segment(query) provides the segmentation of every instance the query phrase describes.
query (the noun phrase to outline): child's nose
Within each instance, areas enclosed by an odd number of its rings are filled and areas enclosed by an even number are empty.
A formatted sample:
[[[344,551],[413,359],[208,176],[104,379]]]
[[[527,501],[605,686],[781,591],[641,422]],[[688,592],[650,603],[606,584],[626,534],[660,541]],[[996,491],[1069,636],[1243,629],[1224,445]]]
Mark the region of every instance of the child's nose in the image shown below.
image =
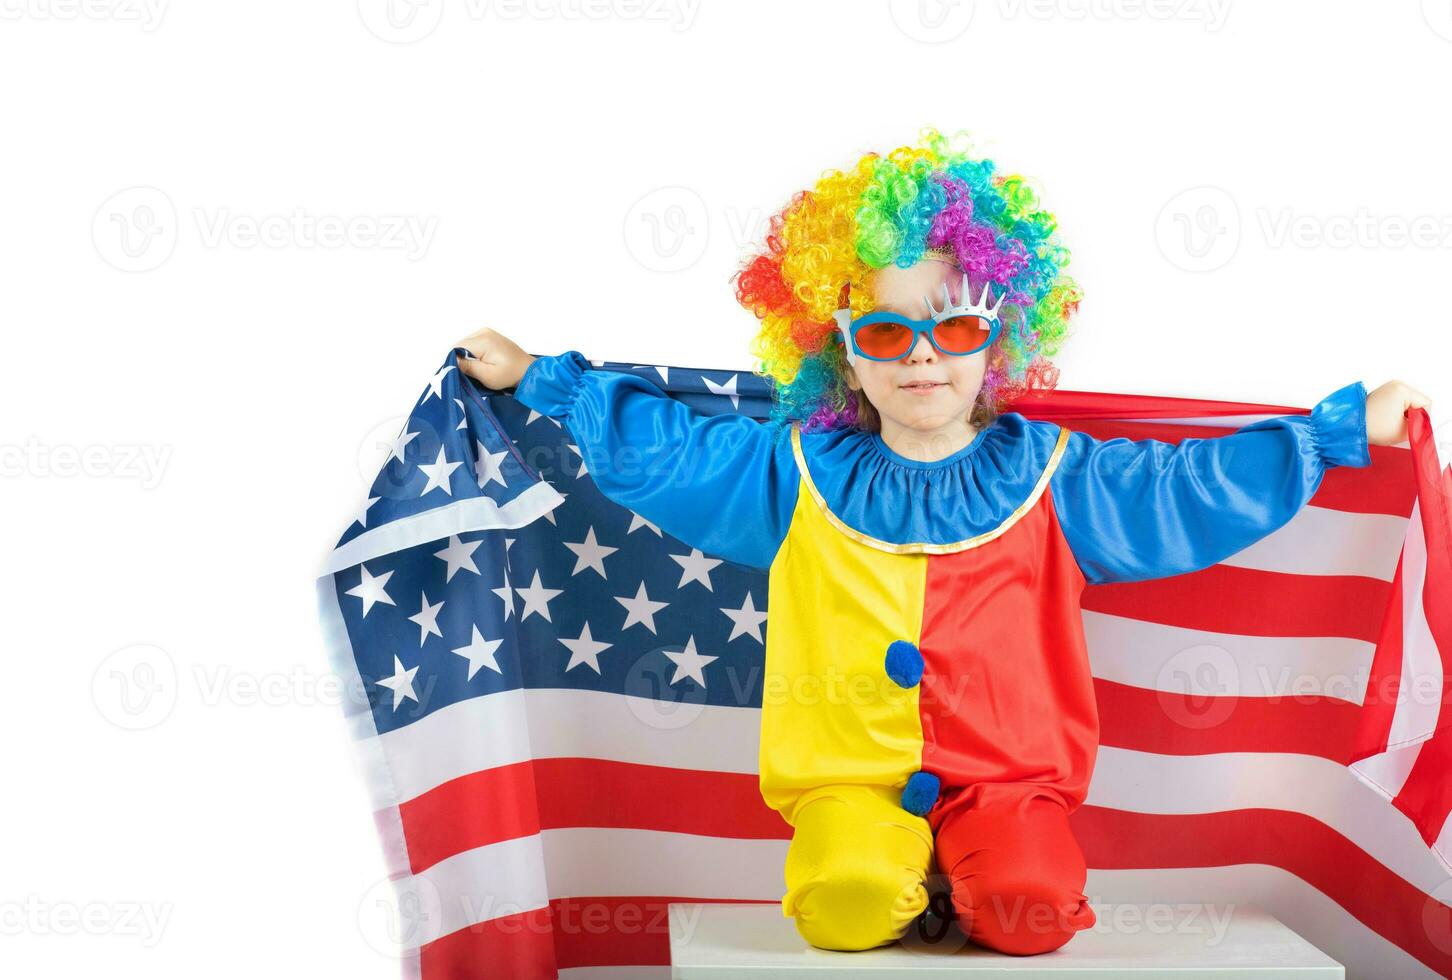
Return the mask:
[[[926,334],[919,334],[913,347],[904,358],[908,361],[914,363],[935,359],[937,351]]]

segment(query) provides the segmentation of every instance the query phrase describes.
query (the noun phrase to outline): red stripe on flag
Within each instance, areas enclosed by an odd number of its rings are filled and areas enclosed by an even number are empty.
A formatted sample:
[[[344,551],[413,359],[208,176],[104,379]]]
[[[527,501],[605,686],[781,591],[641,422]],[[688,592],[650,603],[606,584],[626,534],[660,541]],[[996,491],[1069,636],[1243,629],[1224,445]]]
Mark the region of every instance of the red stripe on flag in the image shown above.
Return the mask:
[[[1400,555],[1387,602],[1381,634],[1376,644],[1363,703],[1363,711],[1348,764],[1387,751],[1401,690],[1403,649],[1403,560]]]
[[[1195,755],[1235,752],[1299,753],[1343,762],[1357,729],[1361,708],[1353,703],[1319,695],[1290,695],[1270,697],[1189,694],[1143,688],[1097,678],[1094,682],[1100,720],[1100,744],[1158,754]]]
[[[1143,814],[1084,804],[1071,815],[1071,824],[1090,868],[1110,869],[1219,867],[1246,864],[1263,864],[1285,869],[1337,902],[1359,921],[1442,975],[1452,976],[1452,908],[1421,891],[1371,857],[1350,840],[1314,818],[1290,811],[1258,808],[1202,814]]]
[[[730,838],[787,840],[792,828],[761,799],[758,775],[661,767],[589,758],[550,758],[492,768],[451,780],[399,807],[413,872],[418,873],[459,852],[556,828],[584,827],[641,829]]]
[[[1452,470],[1444,470],[1437,459],[1431,426],[1424,408],[1407,413],[1408,439],[1411,452],[1407,454],[1412,466],[1426,560],[1420,602],[1442,665],[1442,690],[1436,732],[1452,729],[1452,512]],[[1399,560],[1369,678],[1365,712],[1350,762],[1386,752],[1401,689],[1404,653],[1403,560]],[[1431,825],[1418,824],[1423,836],[1436,831]],[[1435,814],[1424,811],[1424,819],[1432,820]],[[1419,533],[1417,528],[1409,527],[1409,534]],[[1445,820],[1435,820],[1437,830]],[[1448,778],[1445,769],[1439,777]]]
[[[1417,759],[1394,803],[1413,820],[1426,843],[1435,843],[1452,810],[1452,727],[1452,470],[1443,470],[1436,456],[1432,430],[1425,409],[1418,409],[1408,414],[1408,433],[1413,452],[1426,553],[1425,577],[1421,597],[1423,611],[1442,666],[1442,690],[1435,734],[1421,746]]]
[[[1395,806],[1412,820],[1424,841],[1430,846],[1437,840],[1452,808],[1452,779],[1448,778],[1452,770],[1452,728],[1443,731],[1422,743],[1411,771],[1393,802]]]
[[[508,977],[514,980],[557,980],[556,945],[551,922],[552,908],[542,908],[487,920],[456,931],[425,944],[420,949],[420,980],[481,980],[485,978]]]
[[[1248,636],[1334,636],[1376,642],[1391,585],[1386,581],[1364,576],[1291,574],[1218,564],[1199,571],[1149,581],[1086,586],[1081,601],[1082,609],[1185,628]]]

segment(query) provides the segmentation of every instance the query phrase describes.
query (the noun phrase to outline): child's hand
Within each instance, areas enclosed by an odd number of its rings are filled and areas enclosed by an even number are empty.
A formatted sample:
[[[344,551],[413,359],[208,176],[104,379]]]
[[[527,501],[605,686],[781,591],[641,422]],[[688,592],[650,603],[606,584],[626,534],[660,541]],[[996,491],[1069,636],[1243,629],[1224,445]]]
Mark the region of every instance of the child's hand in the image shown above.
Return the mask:
[[[1432,401],[1424,394],[1399,380],[1390,380],[1368,394],[1365,408],[1368,442],[1375,445],[1392,445],[1408,439],[1405,414],[1409,408],[1428,408]]]
[[[490,328],[484,328],[453,345],[470,350],[478,359],[472,360],[456,356],[457,366],[462,373],[474,378],[490,389],[504,389],[515,387],[535,358],[505,336]]]

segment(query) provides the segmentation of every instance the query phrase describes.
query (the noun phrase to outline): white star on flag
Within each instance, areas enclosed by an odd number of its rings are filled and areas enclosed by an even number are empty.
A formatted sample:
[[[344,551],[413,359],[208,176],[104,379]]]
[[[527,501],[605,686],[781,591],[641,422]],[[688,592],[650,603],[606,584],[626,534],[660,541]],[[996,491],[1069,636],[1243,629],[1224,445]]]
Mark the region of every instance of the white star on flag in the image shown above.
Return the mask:
[[[420,627],[419,644],[421,648],[429,634],[436,635],[442,638],[442,633],[437,623],[437,617],[444,604],[443,599],[437,604],[430,605],[426,593],[421,593],[421,598],[422,607],[419,613],[409,617],[410,621],[417,623]]]
[[[645,584],[642,580],[634,598],[619,596],[614,597],[628,612],[627,619],[621,628],[622,632],[633,624],[640,623],[644,625],[653,633],[657,632],[653,617],[655,613],[666,607],[668,603],[649,600]]]
[[[500,463],[504,457],[508,455],[508,450],[502,450],[497,453],[490,453],[481,441],[476,440],[478,453],[475,465],[476,476],[480,489],[484,489],[489,482],[496,482],[507,488],[508,485],[502,474]]]
[[[461,399],[453,398],[460,411],[461,417],[455,428],[455,431],[467,429],[467,415],[464,403]]]
[[[603,565],[603,559],[620,549],[614,547],[604,546],[597,543],[594,528],[590,525],[584,542],[561,542],[578,556],[571,576],[578,574],[587,567],[594,569],[603,578],[609,579]]]
[[[429,393],[421,400],[426,401],[430,398],[434,397],[438,397],[442,398],[442,387],[443,381],[449,372],[455,370],[451,364],[440,369],[429,381]]]
[[[555,510],[564,506],[564,500],[571,495],[561,492],[560,495],[561,499],[561,503],[557,505],[549,511],[545,512],[543,516],[547,520],[553,525],[558,526],[555,516]]]
[[[511,586],[506,572],[503,586],[492,590],[503,602],[504,606],[504,619],[506,622],[514,611],[514,601],[513,597],[514,591]],[[508,546],[506,543],[506,553]]]
[[[381,499],[380,497],[368,497],[356,513],[355,520],[359,525],[366,528],[367,524],[367,513],[372,505]]]
[[[452,496],[452,491],[450,485],[450,477],[454,469],[458,468],[463,463],[447,461],[445,449],[441,444],[435,463],[429,464],[419,464],[419,468],[428,478],[426,483],[419,496],[425,495],[431,490],[436,488],[444,490],[446,494]]]
[[[390,451],[389,456],[385,458],[384,464],[395,458],[402,463],[406,463],[405,456],[405,449],[411,441],[418,437],[419,433],[400,431],[399,435],[394,439]]]
[[[764,641],[759,627],[768,619],[767,612],[757,612],[751,593],[748,589],[742,608],[736,609],[724,608],[720,609],[733,623],[733,630],[727,639],[728,643],[739,635],[751,634],[760,643]]]
[[[384,588],[393,571],[389,571],[375,577],[368,570],[365,565],[360,564],[361,578],[360,584],[348,590],[346,594],[360,597],[363,602],[363,617],[367,615],[375,603],[395,604]]]
[[[456,571],[466,570],[475,574],[480,574],[471,556],[483,541],[464,542],[456,535],[450,535],[448,546],[444,549],[435,553],[435,556],[446,561],[446,582],[451,580]]]
[[[392,709],[396,711],[402,702],[406,698],[419,702],[412,685],[414,677],[418,670],[418,666],[405,670],[399,658],[395,655],[394,659],[395,667],[395,672],[391,677],[381,678],[376,682],[379,686],[391,689],[393,693]]]
[[[576,475],[577,479],[585,477],[588,473],[583,455],[578,446],[572,443],[567,443],[568,447],[576,453],[579,458],[579,470]]]
[[[576,666],[583,664],[590,666],[598,674],[602,673],[598,661],[598,654],[614,644],[596,641],[592,638],[588,622],[583,627],[580,637],[573,639],[560,637],[558,641],[571,651],[570,660],[566,668],[566,672]]]
[[[656,525],[637,514],[632,511],[632,519],[629,527],[627,531],[627,535],[642,527],[648,528],[655,533],[657,537],[662,537],[662,532]]]
[[[539,419],[546,419],[551,422],[558,428],[563,428],[562,424],[559,420],[552,417],[544,415],[533,409],[530,410],[525,423],[526,426]]]
[[[675,672],[670,682],[672,687],[685,677],[689,677],[697,682],[703,689],[707,686],[702,671],[705,665],[719,658],[715,656],[704,656],[697,653],[692,635],[683,651],[675,652],[668,650],[661,651],[677,666]]]
[[[467,679],[472,680],[480,666],[487,666],[502,676],[502,671],[497,662],[495,654],[504,639],[486,640],[479,631],[478,626],[473,625],[470,645],[454,649],[451,652],[467,659],[469,663]]]
[[[549,601],[561,594],[564,590],[542,588],[540,574],[536,569],[531,587],[515,590],[520,597],[524,599],[525,606],[520,618],[522,623],[532,613],[537,613],[548,621],[552,621],[548,605]]]
[[[711,392],[718,395],[726,394],[730,397],[734,408],[739,408],[739,396],[737,390],[738,375],[733,374],[728,382],[722,384],[714,382],[702,375],[702,380]]]
[[[682,577],[677,588],[683,587],[691,581],[698,581],[709,590],[714,591],[709,574],[710,570],[723,563],[722,559],[714,559],[705,557],[700,549],[692,549],[690,555],[668,555],[675,561],[683,567]]]

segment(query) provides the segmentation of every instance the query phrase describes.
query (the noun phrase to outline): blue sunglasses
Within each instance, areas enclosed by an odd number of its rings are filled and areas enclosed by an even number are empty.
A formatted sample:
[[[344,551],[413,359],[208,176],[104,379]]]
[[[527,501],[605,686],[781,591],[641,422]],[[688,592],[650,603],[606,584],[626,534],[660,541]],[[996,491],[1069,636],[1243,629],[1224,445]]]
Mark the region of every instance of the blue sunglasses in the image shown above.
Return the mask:
[[[943,285],[944,304],[942,310],[936,309],[929,297],[922,297],[933,317],[917,320],[889,311],[874,311],[854,319],[847,307],[834,312],[841,341],[846,347],[849,363],[859,357],[877,361],[899,360],[914,349],[920,335],[926,335],[933,347],[946,356],[966,356],[988,348],[1002,332],[998,312],[1006,294],[1001,294],[991,306],[986,305],[989,291],[986,283],[977,302],[971,302],[967,274],[962,279],[959,303],[954,304],[947,285]]]

